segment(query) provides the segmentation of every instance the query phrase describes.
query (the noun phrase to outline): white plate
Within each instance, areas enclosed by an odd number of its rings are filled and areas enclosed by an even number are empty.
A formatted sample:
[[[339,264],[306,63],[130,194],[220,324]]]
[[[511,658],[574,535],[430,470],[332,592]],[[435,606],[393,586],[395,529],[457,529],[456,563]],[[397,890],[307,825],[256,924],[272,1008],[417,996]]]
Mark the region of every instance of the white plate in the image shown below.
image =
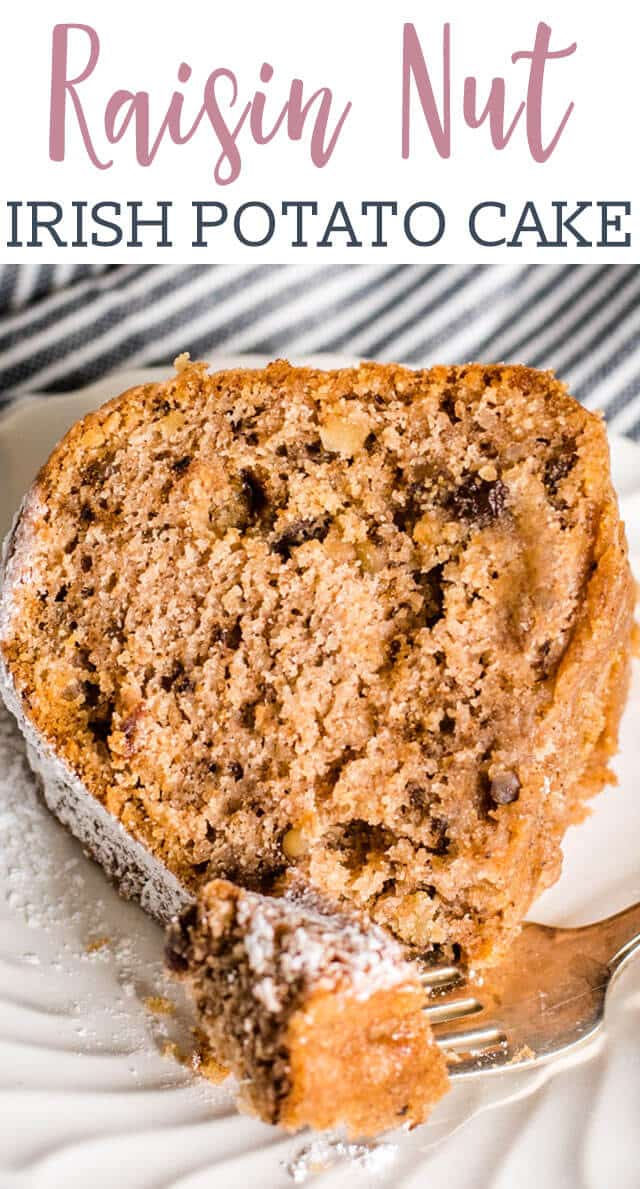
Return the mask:
[[[153,1189],[171,1186],[186,1189],[293,1186],[292,1161],[301,1180],[306,1163],[299,1155],[312,1142],[312,1163],[325,1161],[325,1172],[309,1177],[321,1186],[411,1186],[433,1189],[638,1189],[640,1178],[640,960],[626,970],[608,998],[606,1035],[569,1066],[496,1075],[454,1088],[433,1113],[431,1121],[411,1134],[397,1133],[361,1151],[345,1152],[338,1142],[287,1136],[234,1112],[229,1091],[196,1078],[162,1050],[172,1039],[187,1049],[190,1016],[178,989],[162,975],[162,932],[135,906],[121,902],[102,874],[41,805],[23,757],[21,745],[4,711],[0,715],[0,1189]],[[617,763],[620,785],[597,798],[589,821],[567,835],[563,878],[535,907],[535,919],[571,925],[600,917],[640,898],[640,733],[635,725],[640,704],[640,674],[636,672]],[[158,377],[158,372],[123,373],[66,397],[27,398],[0,418],[0,533],[5,531],[24,489],[58,437],[78,416],[129,385]],[[640,564],[640,448],[620,438],[611,444],[614,470],[634,556]],[[146,998],[165,995],[175,1006],[174,1016],[154,1014]]]

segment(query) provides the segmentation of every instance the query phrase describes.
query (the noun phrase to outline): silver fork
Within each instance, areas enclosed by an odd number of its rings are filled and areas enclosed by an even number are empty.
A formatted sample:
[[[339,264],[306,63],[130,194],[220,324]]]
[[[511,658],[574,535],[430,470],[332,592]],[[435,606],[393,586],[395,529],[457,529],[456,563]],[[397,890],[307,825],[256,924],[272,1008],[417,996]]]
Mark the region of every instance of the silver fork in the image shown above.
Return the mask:
[[[446,1053],[451,1078],[467,1077],[512,1068],[519,1069],[555,1058],[587,1042],[602,1027],[606,994],[613,980],[640,947],[640,902],[606,919],[584,927],[564,929],[527,923],[501,965],[486,972],[482,978],[466,975],[456,966],[425,967],[422,980],[431,997],[426,1011],[438,1043]]]

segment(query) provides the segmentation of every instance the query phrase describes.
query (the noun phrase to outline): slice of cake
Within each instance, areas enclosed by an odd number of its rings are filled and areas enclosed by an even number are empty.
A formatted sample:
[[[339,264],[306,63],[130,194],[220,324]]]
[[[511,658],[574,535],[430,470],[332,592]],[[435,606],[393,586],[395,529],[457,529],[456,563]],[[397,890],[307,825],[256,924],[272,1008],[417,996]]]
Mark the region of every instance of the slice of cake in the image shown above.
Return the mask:
[[[8,545],[0,611],[0,647],[5,698],[24,726],[49,804],[129,893],[166,919],[187,896],[218,875],[264,891],[290,867],[332,900],[361,907],[400,938],[426,951],[480,963],[493,960],[514,934],[532,899],[559,874],[563,831],[607,780],[627,684],[633,595],[624,534],[611,484],[604,422],[574,401],[553,374],[506,366],[437,367],[423,372],[374,364],[333,372],[294,368],[281,361],[262,369],[209,374],[205,365],[183,363],[173,379],[132,389],[78,423],[57,447],[26,499]]]
[[[203,888],[198,899],[169,930],[167,949],[168,968],[187,981],[198,1010],[200,1027],[216,1061],[232,1071],[239,1081],[240,1103],[267,1122],[292,1130],[308,1125],[322,1130],[344,1125],[351,1136],[371,1136],[395,1126],[420,1124],[447,1087],[446,1061],[433,1040],[424,1012],[426,994],[413,967],[404,958],[401,947],[382,930],[359,919],[356,914],[335,913],[309,893],[294,901],[242,890],[226,881],[214,880]]]

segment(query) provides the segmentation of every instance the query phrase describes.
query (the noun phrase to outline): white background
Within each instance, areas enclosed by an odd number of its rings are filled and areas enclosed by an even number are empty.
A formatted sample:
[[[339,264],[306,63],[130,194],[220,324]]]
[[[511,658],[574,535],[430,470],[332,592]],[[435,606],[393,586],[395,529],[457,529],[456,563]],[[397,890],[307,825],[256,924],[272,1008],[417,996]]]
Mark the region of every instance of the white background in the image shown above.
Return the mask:
[[[621,263],[640,259],[637,144],[640,109],[635,6],[619,0],[603,5],[496,0],[374,4],[346,0],[213,3],[190,0],[171,5],[95,0],[31,0],[5,9],[0,56],[1,122],[0,241],[8,240],[6,200],[117,200],[173,200],[171,249],[157,249],[149,232],[141,249],[0,249],[7,261],[117,260],[282,261],[434,261],[610,261]],[[349,99],[353,105],[331,161],[322,171],[311,164],[307,139],[295,144],[282,137],[261,148],[241,133],[242,175],[233,185],[218,187],[212,177],[219,149],[208,123],[186,147],[165,143],[150,169],[136,164],[131,136],[110,149],[99,134],[105,105],[114,88],[145,89],[152,93],[152,126],[158,128],[183,60],[193,68],[184,111],[199,109],[204,79],[217,66],[232,68],[239,80],[239,105],[252,97],[263,60],[275,66],[274,80],[265,88],[273,98],[273,115],[285,99],[292,77],[304,78],[308,94],[321,85],[332,87],[336,114]],[[340,235],[334,248],[290,248],[294,221],[280,223],[276,237],[264,248],[243,248],[230,227],[213,232],[208,250],[192,249],[192,199],[225,201],[232,210],[245,201],[260,200],[279,208],[283,200],[316,200],[327,217],[335,200],[345,200],[355,219],[362,200],[435,201],[446,210],[448,230],[436,248],[414,248],[401,235],[401,220],[392,221],[387,250],[366,248],[365,224],[357,222],[365,248],[346,248]],[[550,200],[632,201],[631,249],[536,248],[530,235],[521,249],[485,249],[473,243],[467,231],[467,214],[476,201],[503,201],[509,210],[503,228],[511,235],[523,203],[531,198],[547,221]],[[545,87],[546,128],[553,130],[571,98],[577,105],[558,147],[546,165],[531,161],[522,123],[504,152],[493,150],[486,125],[473,132],[462,121],[462,87],[467,73],[479,76],[479,97],[486,96],[493,75],[507,78],[507,110],[513,112],[525,95],[529,63],[510,64],[514,50],[531,49],[540,19],[553,26],[552,49],[578,42],[574,56],[548,65]],[[56,21],[92,23],[101,38],[101,57],[94,74],[81,88],[89,121],[103,152],[114,156],[114,168],[102,173],[89,164],[73,118],[69,118],[66,162],[53,164],[48,157],[51,32]],[[436,85],[441,79],[443,21],[452,23],[452,84],[453,156],[446,162],[437,155],[415,100],[413,157],[401,159],[401,74],[403,21],[414,21]],[[311,244],[323,231],[320,217],[309,239]]]

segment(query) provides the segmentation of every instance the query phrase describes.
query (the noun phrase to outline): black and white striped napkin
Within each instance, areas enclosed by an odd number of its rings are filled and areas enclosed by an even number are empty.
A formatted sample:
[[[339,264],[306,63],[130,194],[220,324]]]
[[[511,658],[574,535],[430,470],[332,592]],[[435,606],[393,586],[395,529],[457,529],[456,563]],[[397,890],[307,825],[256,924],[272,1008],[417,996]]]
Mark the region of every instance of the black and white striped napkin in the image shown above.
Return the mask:
[[[299,361],[307,355],[328,352],[424,365],[472,360],[523,362],[536,367],[552,367],[588,407],[604,410],[612,429],[640,440],[640,266],[493,266],[248,265],[76,266],[26,266],[0,265],[0,403],[30,391],[58,392],[76,388],[122,366],[169,365],[177,354],[188,349],[193,358],[254,352]]]

